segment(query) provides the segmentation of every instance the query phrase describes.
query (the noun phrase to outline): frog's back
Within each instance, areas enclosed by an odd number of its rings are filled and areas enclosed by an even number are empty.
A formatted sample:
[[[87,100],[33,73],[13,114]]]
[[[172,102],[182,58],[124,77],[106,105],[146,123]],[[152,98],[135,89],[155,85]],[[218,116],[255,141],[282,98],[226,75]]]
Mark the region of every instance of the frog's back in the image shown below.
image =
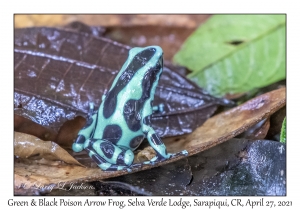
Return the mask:
[[[137,148],[145,136],[143,129],[144,119],[149,117],[152,113],[152,102],[156,86],[155,82],[160,75],[158,75],[157,71],[153,71],[153,68],[162,68],[157,66],[158,59],[153,56],[161,49],[151,48],[144,49],[140,48],[135,48],[130,51],[128,62],[126,61],[111,87],[111,88],[103,99],[98,114],[97,130],[95,130],[93,138],[98,139],[105,139],[110,141],[116,145],[126,147],[133,150]]]

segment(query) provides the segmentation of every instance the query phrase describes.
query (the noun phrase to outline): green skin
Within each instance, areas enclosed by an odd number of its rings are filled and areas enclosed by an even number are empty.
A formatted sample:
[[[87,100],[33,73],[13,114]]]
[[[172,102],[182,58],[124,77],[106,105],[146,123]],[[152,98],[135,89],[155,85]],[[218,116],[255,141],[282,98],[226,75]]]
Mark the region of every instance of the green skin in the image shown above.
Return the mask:
[[[79,131],[78,136],[72,147],[74,152],[79,152],[84,149],[88,151],[90,156],[98,165],[102,170],[121,170],[125,169],[130,170],[129,166],[133,167],[133,163],[134,155],[132,151],[138,147],[145,137],[146,137],[151,147],[155,150],[157,155],[149,161],[134,165],[139,166],[146,164],[153,164],[159,161],[170,158],[173,154],[167,153],[166,147],[161,140],[156,134],[150,123],[150,117],[153,111],[163,111],[163,105],[152,107],[152,103],[157,85],[163,68],[163,52],[161,48],[157,46],[150,46],[145,48],[134,48],[130,50],[128,58],[120,71],[116,77],[108,93],[102,97],[102,102],[99,108],[98,112],[94,113],[94,105],[90,103],[90,110],[87,123],[83,129]],[[181,154],[188,154],[184,150]],[[136,127],[133,129],[133,121]]]

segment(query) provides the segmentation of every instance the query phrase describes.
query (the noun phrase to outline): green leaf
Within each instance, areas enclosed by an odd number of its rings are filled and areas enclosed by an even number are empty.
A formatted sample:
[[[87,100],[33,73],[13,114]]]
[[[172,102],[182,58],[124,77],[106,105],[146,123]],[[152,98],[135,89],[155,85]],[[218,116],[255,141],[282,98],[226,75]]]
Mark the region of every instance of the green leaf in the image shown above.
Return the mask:
[[[186,40],[181,49],[174,57],[174,61],[179,64],[187,67],[193,72],[187,76],[214,96],[222,96],[226,94],[242,93],[256,88],[263,87],[285,78],[285,15],[215,15],[200,27]]]
[[[282,125],[280,137],[280,142],[282,143],[286,143],[286,118],[284,118]]]

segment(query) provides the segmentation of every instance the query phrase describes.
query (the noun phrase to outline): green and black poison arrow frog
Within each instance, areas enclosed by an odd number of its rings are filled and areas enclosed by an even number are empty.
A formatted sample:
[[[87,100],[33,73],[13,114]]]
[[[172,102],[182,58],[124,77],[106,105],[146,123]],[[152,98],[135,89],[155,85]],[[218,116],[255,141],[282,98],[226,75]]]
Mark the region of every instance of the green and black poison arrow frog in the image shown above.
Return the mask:
[[[114,80],[110,90],[102,98],[102,102],[98,111],[94,114],[94,106],[91,102],[87,123],[83,129],[79,131],[77,138],[73,144],[72,148],[74,152],[79,152],[84,149],[88,151],[90,156],[102,170],[119,170],[126,169],[130,171],[129,167],[132,165],[134,157],[133,151],[139,146],[146,136],[149,143],[156,152],[156,157],[150,160],[136,165],[151,164],[169,158],[174,154],[167,153],[166,147],[154,130],[151,126],[150,117],[153,111],[163,111],[163,105],[152,107],[155,92],[163,67],[163,50],[158,46],[151,46],[143,48],[132,48],[129,52],[128,58]],[[186,155],[186,150],[180,153]]]

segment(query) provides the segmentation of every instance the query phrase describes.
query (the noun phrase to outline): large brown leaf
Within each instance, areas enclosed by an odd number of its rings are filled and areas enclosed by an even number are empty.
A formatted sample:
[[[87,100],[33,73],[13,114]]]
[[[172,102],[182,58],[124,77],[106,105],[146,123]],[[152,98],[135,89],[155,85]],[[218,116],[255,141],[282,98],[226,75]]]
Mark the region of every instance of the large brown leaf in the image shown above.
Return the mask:
[[[15,114],[28,118],[41,125],[47,126],[56,131],[68,120],[74,119],[74,117],[80,115],[85,117],[90,102],[94,102],[97,108],[101,102],[101,96],[106,93],[117,73],[127,58],[130,47],[99,37],[90,34],[88,30],[83,31],[70,29],[42,28],[15,29],[15,70],[14,74],[15,90]],[[152,126],[161,137],[182,135],[191,132],[213,114],[219,104],[230,104],[228,100],[215,98],[207,94],[183,76],[177,72],[178,68],[166,63],[155,95],[154,106],[161,103],[165,104],[165,112],[152,115]],[[64,136],[71,144],[78,131],[79,127],[74,125],[73,134],[68,138]]]

